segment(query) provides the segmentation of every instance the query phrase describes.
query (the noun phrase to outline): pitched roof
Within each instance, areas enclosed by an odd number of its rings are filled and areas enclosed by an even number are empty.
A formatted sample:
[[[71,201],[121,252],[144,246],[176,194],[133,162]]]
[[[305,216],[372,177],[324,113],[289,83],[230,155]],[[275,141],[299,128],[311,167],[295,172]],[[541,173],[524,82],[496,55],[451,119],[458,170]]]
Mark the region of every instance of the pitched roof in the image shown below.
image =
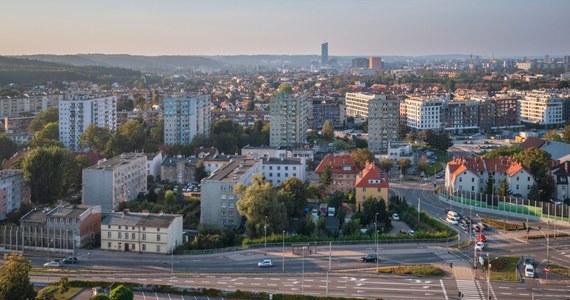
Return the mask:
[[[373,187],[388,188],[389,186],[387,178],[383,177],[380,169],[373,163],[367,162],[365,167],[361,174],[356,177],[356,181],[355,187]]]
[[[520,144],[520,148],[521,150],[525,150],[531,147],[537,148],[537,149],[541,147],[545,142],[546,141],[536,137],[529,137],[525,139],[525,141]]]
[[[476,157],[472,158],[460,157],[455,157],[452,161],[448,162],[448,167],[449,171],[452,175],[451,181],[455,182],[456,177],[462,173],[468,171],[476,175],[480,172],[498,172],[505,173],[509,176],[513,176],[518,172],[523,169],[523,166],[518,162],[509,158],[482,158]]]
[[[321,173],[325,171],[325,166],[329,166],[331,174],[358,174],[360,171],[355,162],[349,154],[345,154],[337,155],[327,154],[323,159],[317,167],[315,171],[317,173]]]

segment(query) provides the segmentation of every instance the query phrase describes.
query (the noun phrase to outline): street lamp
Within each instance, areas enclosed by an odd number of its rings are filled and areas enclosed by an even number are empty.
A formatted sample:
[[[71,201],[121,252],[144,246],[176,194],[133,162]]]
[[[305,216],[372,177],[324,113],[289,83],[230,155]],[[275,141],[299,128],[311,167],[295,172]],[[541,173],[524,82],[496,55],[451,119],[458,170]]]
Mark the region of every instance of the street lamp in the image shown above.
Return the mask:
[[[498,257],[496,257],[492,259],[489,258],[489,254],[487,252],[487,260],[488,268],[487,285],[487,293],[488,299],[491,299],[490,292],[490,284],[491,266],[491,261],[494,260],[498,259]]]
[[[538,230],[543,234],[546,239],[547,243],[546,248],[546,253],[547,259],[546,257],[547,263],[547,267],[549,264],[549,236],[544,233],[541,229],[541,227],[538,227]],[[546,278],[548,281],[548,272],[546,272]]]
[[[379,274],[378,271],[379,256],[378,243],[378,237],[377,222],[377,218],[379,213],[376,213],[375,216],[375,234],[376,252],[376,270],[377,274]]]
[[[282,272],[284,272],[284,265],[285,257],[284,244],[285,230],[283,230],[282,233],[283,242],[282,251]]]
[[[264,250],[265,254],[264,254],[266,257],[267,253],[267,216],[265,216],[264,229]]]
[[[47,262],[51,261],[50,260],[49,258],[50,250],[50,246],[53,241],[54,243],[54,239],[52,239],[48,242],[47,249]]]
[[[420,221],[420,209],[421,199],[422,198],[418,197],[418,210],[417,208],[418,212],[417,216],[418,220],[418,224]]]
[[[302,256],[303,254],[302,263],[302,287],[301,285],[302,291],[302,295],[304,295],[304,271],[305,257],[305,253],[307,249],[307,246],[303,246],[302,249]]]
[[[173,259],[173,257],[176,247],[176,241],[172,243],[173,246],[171,254],[171,275],[173,279],[174,276]]]

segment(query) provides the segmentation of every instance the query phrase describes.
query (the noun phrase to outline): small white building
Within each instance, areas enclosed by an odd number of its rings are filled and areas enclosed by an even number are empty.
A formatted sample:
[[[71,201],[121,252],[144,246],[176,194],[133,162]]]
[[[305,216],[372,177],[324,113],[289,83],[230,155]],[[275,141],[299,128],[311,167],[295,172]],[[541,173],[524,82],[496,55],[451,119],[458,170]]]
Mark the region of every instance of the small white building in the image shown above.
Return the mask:
[[[31,203],[31,191],[29,186],[24,179],[24,172],[21,170],[0,170],[0,220],[6,219],[6,214],[19,209],[22,202],[23,203]]]
[[[263,169],[263,173],[266,180],[270,182],[275,186],[279,186],[286,180],[291,177],[295,177],[303,182],[307,179],[306,174],[306,162],[304,158],[272,158],[271,157],[262,159]]]
[[[147,253],[170,254],[179,246],[183,243],[183,219],[182,215],[170,214],[152,214],[147,212],[137,213],[130,212],[127,210],[123,212],[114,212],[101,221],[101,249],[114,251]]]

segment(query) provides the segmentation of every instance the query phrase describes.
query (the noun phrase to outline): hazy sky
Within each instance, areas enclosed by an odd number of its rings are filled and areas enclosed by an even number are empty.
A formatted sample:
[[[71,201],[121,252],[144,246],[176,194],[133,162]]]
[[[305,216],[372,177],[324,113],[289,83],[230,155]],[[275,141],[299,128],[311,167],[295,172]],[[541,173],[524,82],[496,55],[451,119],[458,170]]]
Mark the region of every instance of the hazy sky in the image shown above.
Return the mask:
[[[94,1],[60,0],[3,0],[0,6],[0,55],[98,53],[156,55],[308,54],[320,54],[320,43],[329,41],[329,55],[406,55],[443,54],[518,55],[570,54],[570,0],[240,0],[98,0]]]

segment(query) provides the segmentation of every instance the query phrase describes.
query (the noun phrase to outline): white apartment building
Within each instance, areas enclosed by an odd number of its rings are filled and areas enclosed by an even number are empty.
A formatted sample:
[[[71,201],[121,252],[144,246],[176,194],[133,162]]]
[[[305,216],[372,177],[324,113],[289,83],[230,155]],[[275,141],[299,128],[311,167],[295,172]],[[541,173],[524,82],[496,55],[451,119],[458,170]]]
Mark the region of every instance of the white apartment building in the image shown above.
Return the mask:
[[[301,158],[281,158],[269,157],[262,159],[263,169],[263,174],[266,180],[270,182],[275,186],[279,186],[286,180],[291,177],[295,177],[303,182],[307,179],[306,172],[306,163],[305,159]]]
[[[63,98],[63,95],[59,94],[47,95],[42,94],[40,95],[26,95],[23,97],[0,97],[0,118],[11,117],[17,117],[26,114],[36,114],[52,107],[58,107],[59,103]]]
[[[520,115],[520,121],[526,123],[532,123],[542,125],[551,125],[564,124],[566,120],[563,119],[563,100],[555,94],[544,91],[539,91],[535,90],[524,94],[522,98],[518,100]]]
[[[270,100],[270,146],[275,147],[292,146],[292,145],[306,142],[306,133],[308,126],[308,105],[304,96],[294,95],[283,92],[279,93]]]
[[[117,101],[115,96],[105,97],[100,98],[88,99],[82,96],[76,96],[73,98],[59,101],[59,137],[64,146],[74,151],[86,150],[80,144],[80,137],[87,127],[92,124],[99,127],[106,127],[114,131],[117,127],[117,118],[116,113]]]
[[[204,178],[201,183],[201,190],[200,205],[201,209],[200,224],[203,224],[236,228],[240,226],[241,222],[241,216],[238,211],[236,204],[240,196],[233,192],[233,188],[236,184],[241,183],[247,185],[251,184],[251,177],[255,174],[263,173],[262,164],[261,160],[245,159],[233,159],[226,165],[212,173],[208,178]]]
[[[174,214],[153,214],[146,212],[137,213],[126,211],[122,212],[114,212],[101,221],[101,249],[113,251],[166,254],[171,254],[179,246],[183,244],[183,216]]]
[[[410,128],[417,130],[439,130],[442,125],[442,108],[443,102],[441,98],[417,97],[412,97],[404,100],[401,104],[400,108],[402,117],[405,121],[404,123]]]
[[[101,205],[101,212],[108,213],[117,209],[120,202],[135,200],[140,193],[146,193],[147,177],[147,156],[142,153],[125,153],[107,160],[101,160],[97,164],[83,170],[83,203],[87,205]]]
[[[345,101],[346,117],[350,116],[355,118],[359,118],[363,121],[367,119],[369,114],[369,105],[372,100],[387,100],[387,95],[378,95],[363,93],[347,93],[345,97]]]
[[[0,170],[0,220],[4,220],[6,218],[6,214],[19,209],[22,202],[23,203],[31,203],[31,191],[29,186],[24,179],[24,172],[21,170]]]
[[[389,97],[380,97],[369,102],[368,123],[368,138],[369,150],[374,153],[382,153],[387,151],[391,142],[395,142],[399,141],[399,134],[400,102],[397,98]]]
[[[197,134],[203,134],[206,136],[210,136],[210,95],[197,95],[192,97],[168,99],[163,100],[164,108],[164,140],[165,144],[189,144]]]

